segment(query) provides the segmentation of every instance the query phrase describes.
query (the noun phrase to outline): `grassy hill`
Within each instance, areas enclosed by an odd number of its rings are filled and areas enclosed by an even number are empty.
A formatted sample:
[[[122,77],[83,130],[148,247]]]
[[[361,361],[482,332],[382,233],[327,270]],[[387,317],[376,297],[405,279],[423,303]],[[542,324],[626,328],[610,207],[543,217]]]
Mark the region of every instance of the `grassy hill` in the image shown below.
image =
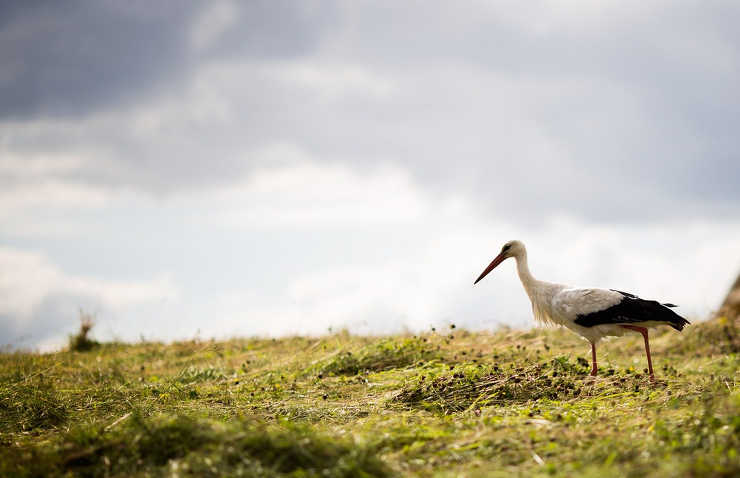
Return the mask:
[[[48,354],[0,353],[0,476],[48,476],[69,474],[83,476],[317,476],[341,477],[384,476],[644,476],[736,476],[740,475],[740,396],[738,371],[740,343],[739,325],[722,318],[690,326],[681,334],[668,330],[651,338],[658,383],[647,382],[642,340],[639,334],[605,343],[599,349],[600,377],[588,378],[589,345],[566,331],[546,329],[476,333],[449,328],[415,336],[359,337],[343,333],[318,338],[244,339],[171,343],[103,344],[85,343],[89,350]]]

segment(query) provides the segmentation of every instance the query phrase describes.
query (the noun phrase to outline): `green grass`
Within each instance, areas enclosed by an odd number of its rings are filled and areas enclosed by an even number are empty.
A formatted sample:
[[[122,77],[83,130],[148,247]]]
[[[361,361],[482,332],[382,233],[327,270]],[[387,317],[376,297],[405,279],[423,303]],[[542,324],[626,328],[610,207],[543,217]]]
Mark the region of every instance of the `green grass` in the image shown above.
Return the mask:
[[[599,346],[600,377],[589,378],[589,345],[566,331],[546,329],[475,334],[457,329],[411,336],[359,337],[343,333],[318,338],[254,339],[126,344],[107,343],[50,354],[0,353],[0,476],[291,476],[295,477],[430,476],[739,476],[740,468],[740,395],[738,376],[740,342],[737,323],[721,319],[689,326],[682,334],[669,330],[651,335],[657,382],[648,382],[641,336],[634,334]]]

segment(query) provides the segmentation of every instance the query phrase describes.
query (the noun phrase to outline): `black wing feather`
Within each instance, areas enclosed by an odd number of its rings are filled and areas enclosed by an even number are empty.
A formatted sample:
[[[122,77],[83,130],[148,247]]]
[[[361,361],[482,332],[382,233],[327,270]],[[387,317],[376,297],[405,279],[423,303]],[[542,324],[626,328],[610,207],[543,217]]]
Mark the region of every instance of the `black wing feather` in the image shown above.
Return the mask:
[[[634,299],[639,299],[639,297],[634,294],[618,290],[614,289],[609,289],[613,291],[613,292],[617,292],[622,295],[629,298]]]
[[[576,324],[586,327],[608,324],[638,324],[642,322],[662,322],[680,331],[690,322],[673,311],[668,307],[676,307],[672,304],[662,304],[653,300],[644,300],[630,293],[614,290],[624,296],[620,302],[606,309],[587,314],[578,315],[575,321]]]

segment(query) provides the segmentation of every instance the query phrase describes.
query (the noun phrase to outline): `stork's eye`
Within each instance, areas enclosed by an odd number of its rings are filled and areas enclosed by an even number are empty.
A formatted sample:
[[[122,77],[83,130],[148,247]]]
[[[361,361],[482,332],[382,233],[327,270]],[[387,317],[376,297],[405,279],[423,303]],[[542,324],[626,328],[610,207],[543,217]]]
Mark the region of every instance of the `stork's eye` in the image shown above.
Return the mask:
[[[503,248],[502,251],[505,252],[510,249],[511,245],[510,244],[506,244]]]

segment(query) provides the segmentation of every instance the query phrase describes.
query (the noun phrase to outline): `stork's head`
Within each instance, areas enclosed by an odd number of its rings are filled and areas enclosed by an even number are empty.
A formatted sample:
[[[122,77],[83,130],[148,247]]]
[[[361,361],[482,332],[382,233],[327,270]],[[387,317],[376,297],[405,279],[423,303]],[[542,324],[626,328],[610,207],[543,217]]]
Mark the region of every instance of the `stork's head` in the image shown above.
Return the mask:
[[[526,253],[524,245],[521,241],[513,240],[504,244],[500,252],[474,282],[475,285],[486,276],[490,272],[502,262],[506,259],[512,257],[518,257]]]

